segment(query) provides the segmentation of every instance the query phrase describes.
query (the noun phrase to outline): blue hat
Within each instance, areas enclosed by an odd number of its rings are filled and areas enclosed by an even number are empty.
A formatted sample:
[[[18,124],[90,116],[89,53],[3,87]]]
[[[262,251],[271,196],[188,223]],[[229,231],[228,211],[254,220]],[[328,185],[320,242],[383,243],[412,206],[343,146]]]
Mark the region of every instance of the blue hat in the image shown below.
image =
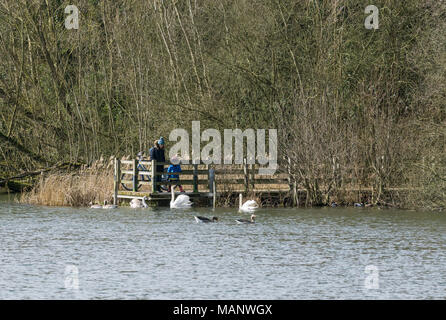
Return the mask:
[[[159,140],[158,141],[159,146],[160,145],[164,145],[165,143],[164,142],[164,138],[162,137],[161,136]]]

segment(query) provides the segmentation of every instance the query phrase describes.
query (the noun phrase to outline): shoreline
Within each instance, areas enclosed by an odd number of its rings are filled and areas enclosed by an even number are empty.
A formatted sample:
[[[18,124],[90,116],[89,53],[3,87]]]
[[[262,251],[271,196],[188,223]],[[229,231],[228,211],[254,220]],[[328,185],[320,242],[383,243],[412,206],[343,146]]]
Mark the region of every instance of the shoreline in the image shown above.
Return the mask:
[[[415,189],[400,187],[389,187],[379,192],[370,187],[352,186],[331,190],[328,194],[324,192],[324,188],[320,186],[321,190],[317,191],[317,203],[310,201],[315,197],[314,192],[297,188],[291,191],[281,190],[260,189],[242,191],[239,187],[244,185],[242,184],[235,189],[226,186],[220,182],[220,186],[224,186],[222,191],[217,189],[216,206],[220,208],[238,208],[238,196],[241,192],[244,198],[255,198],[262,208],[304,208],[331,207],[332,202],[336,203],[336,207],[344,208],[355,207],[361,208],[370,207],[383,209],[390,208],[405,210],[424,210],[442,212],[445,208],[440,206],[436,207],[424,206],[420,203],[408,202],[411,193],[419,191]],[[113,203],[113,175],[111,162],[103,161],[98,161],[90,166],[75,170],[48,172],[36,179],[24,181],[8,181],[8,186],[0,186],[0,195],[13,195],[18,203],[58,207],[88,208],[90,202],[94,204],[103,203],[106,199],[109,203]],[[150,187],[146,187],[140,194],[150,196]],[[162,206],[168,205],[168,196]],[[125,200],[122,204],[124,208],[127,204]]]
[[[359,209],[372,208],[380,210],[385,209],[412,210],[416,209],[419,210],[425,210],[432,211],[428,208],[410,208],[402,207],[390,204],[376,204],[376,205],[365,203],[349,203],[345,204],[343,203],[334,205],[302,205],[294,206],[286,205],[282,203],[282,205],[265,205],[260,207],[259,209],[297,209],[320,208],[330,208],[334,209],[339,208],[357,208]],[[25,192],[17,192],[9,191],[5,188],[0,188],[0,197],[12,197],[15,203],[30,205],[35,206],[55,207],[68,208],[83,208],[87,209],[91,208],[87,205],[82,206],[66,205],[59,205],[43,204],[24,202],[18,200]],[[217,208],[237,209],[238,207],[237,203],[233,203],[235,204],[217,206]],[[128,203],[124,201],[124,205],[119,205],[119,207],[128,208],[130,207]],[[151,208],[170,208],[167,206],[157,206]],[[195,208],[208,208],[212,206],[198,206]],[[431,210],[434,211],[443,211],[441,210]]]

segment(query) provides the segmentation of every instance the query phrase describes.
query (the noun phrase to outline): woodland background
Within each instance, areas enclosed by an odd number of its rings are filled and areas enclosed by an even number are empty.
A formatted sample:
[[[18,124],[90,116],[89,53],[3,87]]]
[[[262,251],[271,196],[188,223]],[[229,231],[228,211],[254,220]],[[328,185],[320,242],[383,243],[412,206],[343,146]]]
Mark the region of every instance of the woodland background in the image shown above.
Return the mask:
[[[406,207],[445,208],[446,201],[446,3],[436,0],[366,0],[227,0],[205,1],[131,0],[111,1],[89,0],[0,0],[0,178],[65,162],[89,164],[101,157],[132,155],[149,148],[160,135],[167,137],[173,128],[190,128],[192,120],[201,120],[201,128],[279,128],[280,169],[290,171],[298,186],[308,190],[311,204],[325,204],[331,198],[341,199],[348,187],[373,188],[376,203],[389,187],[406,189],[390,200],[397,205]],[[79,30],[66,30],[64,7],[75,4],[80,10]],[[371,3],[379,8],[379,30],[366,30],[364,8]]]

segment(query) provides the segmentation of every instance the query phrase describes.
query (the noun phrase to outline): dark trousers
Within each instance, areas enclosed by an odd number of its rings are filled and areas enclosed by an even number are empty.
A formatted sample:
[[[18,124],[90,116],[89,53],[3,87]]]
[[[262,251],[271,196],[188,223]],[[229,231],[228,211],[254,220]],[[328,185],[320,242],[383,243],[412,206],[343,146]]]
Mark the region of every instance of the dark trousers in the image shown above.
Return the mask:
[[[158,166],[156,166],[156,172],[159,173],[163,173],[164,171],[164,166],[162,165]],[[162,177],[161,175],[157,175],[156,177],[156,181],[157,183],[162,181]],[[159,192],[162,192],[161,187],[161,186],[157,184],[156,190]]]

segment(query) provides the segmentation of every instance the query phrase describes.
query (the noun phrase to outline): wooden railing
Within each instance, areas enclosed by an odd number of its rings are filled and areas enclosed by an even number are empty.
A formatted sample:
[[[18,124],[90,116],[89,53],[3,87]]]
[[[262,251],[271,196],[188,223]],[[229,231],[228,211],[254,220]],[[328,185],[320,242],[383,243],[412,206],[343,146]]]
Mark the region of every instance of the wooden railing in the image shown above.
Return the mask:
[[[234,192],[246,192],[253,191],[261,185],[270,189],[273,184],[276,188],[284,191],[295,190],[291,183],[289,175],[285,174],[277,174],[270,176],[260,176],[256,174],[257,165],[247,164],[246,159],[242,165],[233,164],[229,165],[210,165],[202,163],[198,164],[181,164],[182,168],[182,172],[169,173],[165,172],[157,172],[156,167],[161,165],[166,166],[172,164],[169,162],[160,163],[155,160],[150,161],[133,159],[134,160],[125,160],[115,159],[114,174],[114,194],[116,199],[122,183],[132,186],[132,191],[137,192],[139,185],[149,185],[151,193],[156,194],[158,185],[175,185],[179,184],[187,186],[192,186],[193,193],[199,193],[199,186],[204,186],[205,191],[215,195],[217,191],[217,184],[221,185],[221,191],[225,191],[225,187],[232,186]],[[157,181],[152,177],[164,175],[168,175],[172,174],[180,176],[179,181]],[[124,175],[128,175],[132,180],[124,180],[120,178]],[[140,176],[148,177],[151,179],[141,180]],[[182,176],[189,176],[189,179],[181,179]],[[123,169],[123,165],[130,168]],[[143,167],[143,170],[137,167]]]
[[[200,175],[206,174],[209,178],[209,172],[214,169],[209,167],[205,170],[198,170],[198,164],[192,165],[194,169],[188,170],[183,170],[180,172],[169,173],[165,172],[157,172],[155,167],[170,165],[170,162],[158,162],[155,160],[150,161],[124,160],[115,159],[115,183],[119,186],[120,183],[128,183],[133,185],[133,191],[136,192],[139,184],[151,185],[151,189],[152,193],[155,193],[158,185],[175,185],[180,183],[177,181],[161,181],[157,182],[153,177],[155,176],[170,175],[192,175],[194,179],[181,179],[181,185],[192,185],[194,192],[198,192],[198,185],[211,185],[208,177],[206,180],[197,178]],[[127,174],[132,176],[132,180],[121,180],[122,174]],[[138,164],[150,166],[149,170],[142,170],[138,168]],[[131,170],[122,170],[121,165],[131,165]],[[140,180],[138,176],[145,176],[150,177],[150,181]],[[187,166],[186,164],[181,166]]]

